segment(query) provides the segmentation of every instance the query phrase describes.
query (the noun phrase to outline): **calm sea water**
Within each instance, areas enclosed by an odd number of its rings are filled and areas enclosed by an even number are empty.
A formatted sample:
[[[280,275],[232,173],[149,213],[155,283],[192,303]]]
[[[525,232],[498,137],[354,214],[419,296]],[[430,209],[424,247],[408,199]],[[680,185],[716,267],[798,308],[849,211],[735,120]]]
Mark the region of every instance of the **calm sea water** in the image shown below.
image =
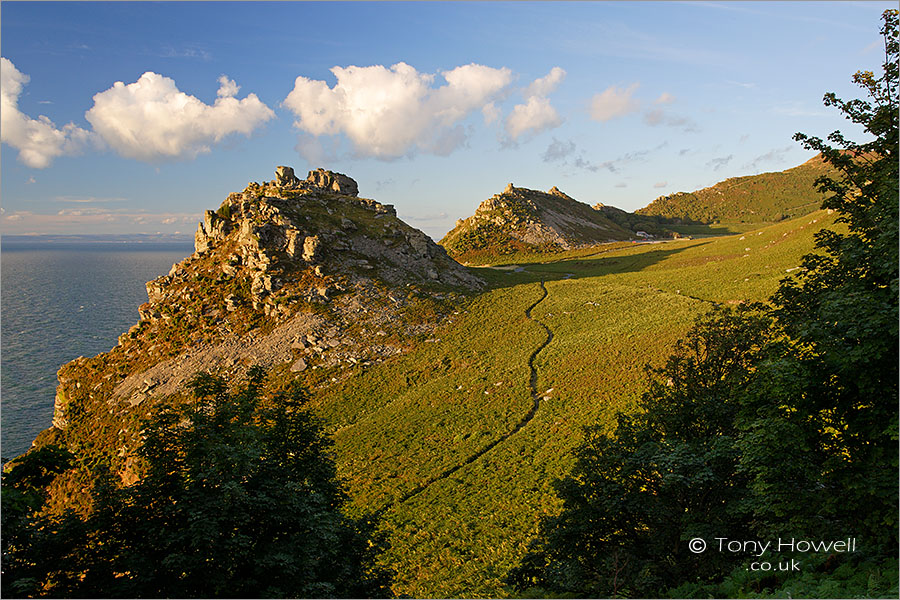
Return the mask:
[[[0,451],[4,460],[17,456],[29,448],[36,434],[51,425],[56,384],[56,373],[63,364],[79,356],[92,356],[116,346],[118,336],[139,320],[137,307],[148,299],[144,283],[168,272],[172,265],[193,252],[192,243],[58,243],[22,242],[8,243],[4,240],[0,249],[0,364]]]

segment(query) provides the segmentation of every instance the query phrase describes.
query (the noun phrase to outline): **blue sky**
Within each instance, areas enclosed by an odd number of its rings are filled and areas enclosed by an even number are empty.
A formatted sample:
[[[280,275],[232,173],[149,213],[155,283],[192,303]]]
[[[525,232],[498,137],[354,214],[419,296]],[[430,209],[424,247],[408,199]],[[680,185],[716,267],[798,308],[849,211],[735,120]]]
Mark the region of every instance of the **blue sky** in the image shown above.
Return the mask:
[[[849,99],[860,95],[849,79],[859,68],[878,72],[883,58],[879,16],[895,2],[535,2],[115,3],[3,2],[0,8],[3,101],[0,233],[190,233],[202,214],[251,181],[272,180],[275,165],[292,165],[300,176],[321,165],[357,179],[361,195],[396,205],[400,216],[437,239],[508,183],[544,191],[555,185],[578,200],[636,210],[663,194],[698,189],[729,177],[792,168],[812,156],[790,138],[797,131],[823,136],[837,128],[858,139],[862,134],[820,101],[827,90]]]

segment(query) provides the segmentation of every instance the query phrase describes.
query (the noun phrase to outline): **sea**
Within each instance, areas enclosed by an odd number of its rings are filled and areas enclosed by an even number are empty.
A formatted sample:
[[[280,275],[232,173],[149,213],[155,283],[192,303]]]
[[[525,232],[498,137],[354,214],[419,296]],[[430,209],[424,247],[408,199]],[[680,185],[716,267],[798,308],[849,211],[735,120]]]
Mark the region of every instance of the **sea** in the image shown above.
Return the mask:
[[[80,356],[93,356],[115,347],[119,335],[139,321],[138,306],[147,301],[145,283],[168,272],[172,265],[193,253],[193,243],[187,239],[116,239],[34,238],[27,236],[3,236],[0,240],[0,453],[4,463],[26,451],[38,433],[51,425],[56,387],[56,373],[62,365]]]

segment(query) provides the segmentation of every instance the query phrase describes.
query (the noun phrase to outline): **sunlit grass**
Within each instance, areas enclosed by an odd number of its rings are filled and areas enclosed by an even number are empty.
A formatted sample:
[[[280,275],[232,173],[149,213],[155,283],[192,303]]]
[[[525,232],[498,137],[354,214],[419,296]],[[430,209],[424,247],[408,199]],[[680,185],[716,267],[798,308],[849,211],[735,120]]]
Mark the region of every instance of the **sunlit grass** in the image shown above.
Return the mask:
[[[766,299],[813,245],[812,233],[833,220],[822,211],[803,218],[728,237],[599,247],[545,257],[545,262],[518,260],[521,270],[476,269],[492,286],[434,334],[407,354],[350,379],[319,400],[318,408],[334,430],[339,468],[353,498],[355,511],[387,509],[382,515],[393,546],[382,560],[397,570],[395,592],[418,597],[504,596],[507,592],[500,580],[522,555],[540,517],[559,508],[550,483],[568,472],[572,453],[586,424],[612,425],[617,411],[631,411],[645,386],[644,364],[661,364],[694,319],[714,303]],[[525,318],[524,310],[540,296],[539,280],[547,280],[548,295],[531,315],[551,328],[555,338],[535,359],[539,391],[549,390],[532,422],[485,454],[401,504],[395,500],[467,458],[514,427],[530,407],[527,358],[545,337],[539,325]]]

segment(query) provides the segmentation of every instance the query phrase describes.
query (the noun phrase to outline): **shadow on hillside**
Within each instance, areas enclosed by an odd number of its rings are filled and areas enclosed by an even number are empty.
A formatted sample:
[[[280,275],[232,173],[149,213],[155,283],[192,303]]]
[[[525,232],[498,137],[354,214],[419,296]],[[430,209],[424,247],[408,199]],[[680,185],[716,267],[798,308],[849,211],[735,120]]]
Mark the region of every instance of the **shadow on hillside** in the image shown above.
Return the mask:
[[[624,254],[614,251],[602,251],[595,255],[563,259],[555,259],[549,254],[546,262],[523,264],[516,269],[514,264],[502,267],[467,267],[470,271],[488,282],[491,288],[500,288],[540,281],[551,281],[569,279],[578,279],[641,271],[689,248],[697,248],[711,242],[707,241],[702,243],[672,247],[667,244],[655,244],[656,248],[632,254]]]

